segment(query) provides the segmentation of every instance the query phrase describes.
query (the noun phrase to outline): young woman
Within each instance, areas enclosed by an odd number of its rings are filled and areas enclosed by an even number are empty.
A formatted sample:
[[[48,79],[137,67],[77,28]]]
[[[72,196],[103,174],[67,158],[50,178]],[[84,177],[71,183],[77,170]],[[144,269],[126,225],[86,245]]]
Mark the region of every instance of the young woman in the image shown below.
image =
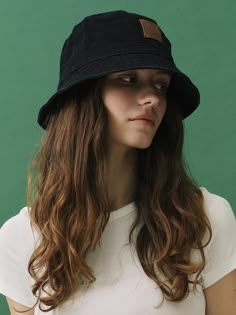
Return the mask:
[[[187,76],[176,67],[171,52],[171,44],[154,19],[120,10],[88,16],[75,27],[63,46],[60,62],[60,76],[58,90],[40,110],[38,118],[39,125],[46,130],[42,143],[29,168],[27,204],[18,214],[7,221],[0,230],[0,292],[6,296],[12,315],[24,310],[26,314],[95,315],[137,314],[182,315],[234,315],[236,310],[236,223],[232,209],[227,200],[210,192],[204,187],[199,187],[188,171],[182,154],[184,137],[183,120],[197,108],[200,102],[198,89]]]

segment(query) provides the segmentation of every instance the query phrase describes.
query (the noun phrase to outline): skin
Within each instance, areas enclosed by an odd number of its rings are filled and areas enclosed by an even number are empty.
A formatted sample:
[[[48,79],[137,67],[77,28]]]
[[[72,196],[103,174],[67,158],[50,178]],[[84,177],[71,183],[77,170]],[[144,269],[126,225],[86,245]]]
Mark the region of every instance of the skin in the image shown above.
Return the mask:
[[[104,79],[102,90],[102,97],[108,116],[108,145],[106,166],[107,171],[108,194],[112,206],[110,211],[113,211],[124,206],[133,200],[136,180],[135,174],[136,174],[135,168],[138,149],[147,149],[151,144],[154,136],[165,114],[167,105],[166,96],[167,90],[171,80],[171,75],[155,69],[136,69],[126,71],[118,72],[107,75]],[[154,121],[154,125],[150,126],[128,120],[144,113],[152,114]]]

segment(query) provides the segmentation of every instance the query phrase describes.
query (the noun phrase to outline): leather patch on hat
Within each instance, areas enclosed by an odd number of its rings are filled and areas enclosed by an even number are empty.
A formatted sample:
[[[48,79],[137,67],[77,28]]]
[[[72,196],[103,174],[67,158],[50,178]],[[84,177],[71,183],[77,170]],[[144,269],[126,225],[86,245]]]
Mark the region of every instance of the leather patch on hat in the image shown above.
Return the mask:
[[[143,31],[144,37],[149,38],[151,38],[157,40],[161,42],[163,42],[162,35],[160,30],[157,24],[148,20],[143,19],[139,19],[139,21],[142,27]]]

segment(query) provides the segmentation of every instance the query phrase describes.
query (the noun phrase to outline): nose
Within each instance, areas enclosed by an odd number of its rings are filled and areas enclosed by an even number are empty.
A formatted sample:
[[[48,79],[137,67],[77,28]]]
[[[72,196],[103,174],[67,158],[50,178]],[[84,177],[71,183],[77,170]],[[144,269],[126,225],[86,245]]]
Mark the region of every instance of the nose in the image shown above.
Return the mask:
[[[138,104],[143,105],[148,105],[153,107],[158,105],[160,102],[163,95],[160,95],[157,91],[155,87],[150,85],[151,84],[148,84],[140,86],[140,88],[138,92]]]

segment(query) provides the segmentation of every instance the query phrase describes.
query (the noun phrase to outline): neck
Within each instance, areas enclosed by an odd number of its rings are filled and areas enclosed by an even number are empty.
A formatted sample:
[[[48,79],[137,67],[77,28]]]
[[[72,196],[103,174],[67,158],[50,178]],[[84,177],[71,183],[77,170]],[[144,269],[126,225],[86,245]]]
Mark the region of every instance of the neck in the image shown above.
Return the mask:
[[[125,152],[120,150],[116,150],[110,151],[107,157],[106,164],[106,170],[107,188],[111,211],[113,211],[122,207],[133,201],[136,187],[136,163],[137,151],[134,149]]]

